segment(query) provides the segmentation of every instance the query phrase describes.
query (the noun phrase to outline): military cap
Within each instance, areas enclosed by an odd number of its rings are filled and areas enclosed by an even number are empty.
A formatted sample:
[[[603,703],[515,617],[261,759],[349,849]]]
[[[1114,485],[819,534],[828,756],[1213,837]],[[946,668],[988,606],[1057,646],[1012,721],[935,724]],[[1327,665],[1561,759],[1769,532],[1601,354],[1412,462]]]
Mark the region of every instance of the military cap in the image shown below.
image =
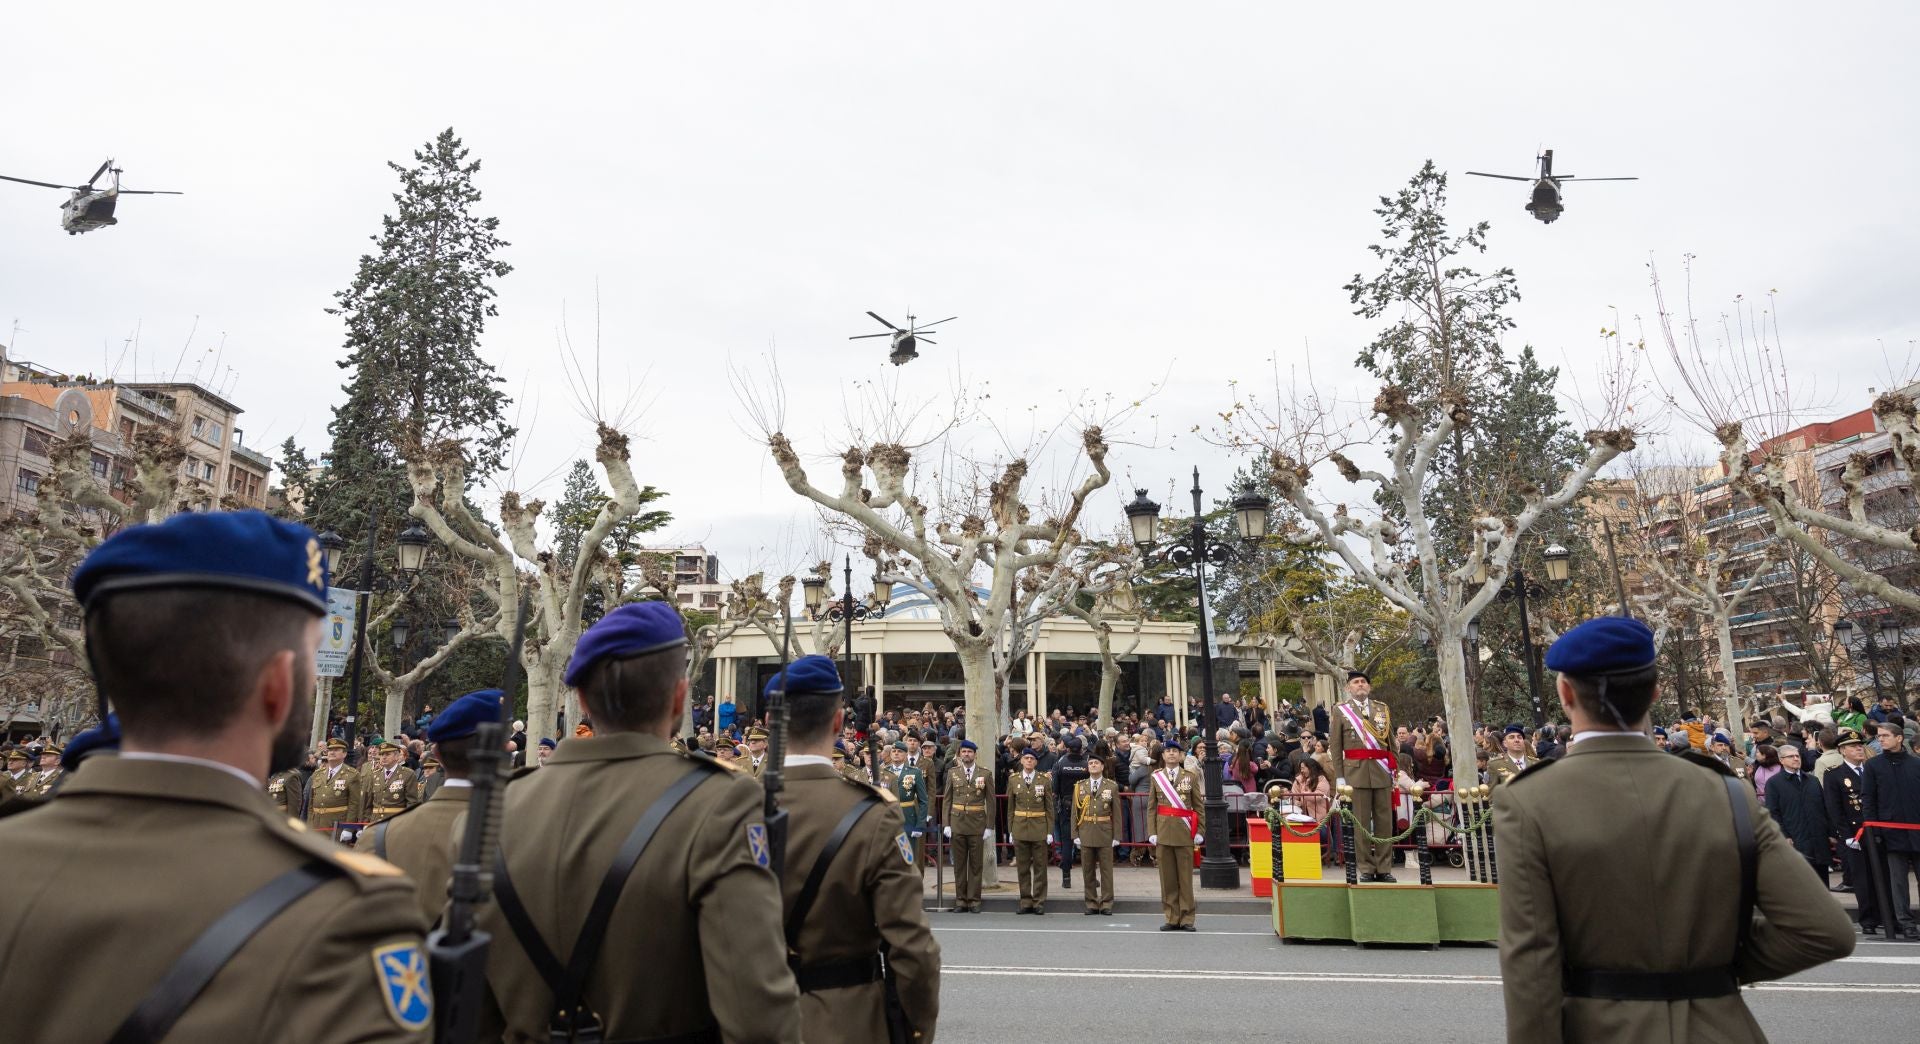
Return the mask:
[[[1645,623],[1629,617],[1605,616],[1586,621],[1565,632],[1548,650],[1544,662],[1549,670],[1576,676],[1601,675],[1642,670],[1653,665],[1657,658],[1653,632]]]
[[[348,745],[342,740],[335,738],[327,741],[325,745],[328,749],[335,749],[344,750],[348,749]]]
[[[1163,753],[1167,750],[1184,751],[1184,745],[1177,739],[1172,739],[1167,741],[1163,745]]]
[[[39,751],[40,756],[45,756],[50,755],[59,756],[63,754],[63,748],[56,744],[48,744]]]
[[[770,738],[767,730],[761,727],[755,726],[746,730],[745,737],[747,741],[756,740],[766,740]]]
[[[1038,758],[1038,753],[1033,747],[1028,747],[1019,752],[1019,758]]]
[[[1083,745],[1081,738],[1076,735],[1070,735],[1065,738],[1064,744],[1067,749],[1075,753],[1079,753],[1082,749]]]
[[[569,687],[578,688],[592,668],[602,660],[632,658],[688,644],[685,623],[674,608],[666,602],[650,601],[620,605],[592,625],[577,641],[562,681]]]
[[[889,749],[902,752],[907,752],[908,749],[907,744],[903,741],[895,741]]]
[[[429,755],[424,757],[421,762],[422,768],[433,767],[440,767],[441,763],[439,760]]]
[[[1667,738],[1667,733],[1665,729],[1656,725],[1652,731],[1652,736],[1660,738]]]
[[[91,754],[103,750],[118,750],[121,740],[120,724],[116,713],[110,713],[102,724],[75,734],[62,755],[62,767],[70,771],[77,767],[81,761]]]
[[[390,741],[384,741],[379,743],[376,749],[378,753],[385,753],[389,752],[398,753],[402,753],[402,748],[398,745]]]
[[[24,750],[16,748],[7,752],[6,757],[7,762],[17,760],[24,761],[28,761],[32,760]]]
[[[1724,732],[1716,732],[1713,734],[1710,743],[1724,744],[1731,747],[1732,742],[1729,736]],[[1844,733],[1852,730],[1843,730]],[[1857,734],[1856,736],[1856,742],[1858,742]]]
[[[823,693],[840,693],[844,688],[833,660],[818,654],[809,654],[793,660],[782,672],[777,672],[766,685],[763,694],[770,696],[784,684],[784,691],[791,694]]]
[[[1511,723],[1503,728],[1502,735],[1516,735],[1527,736],[1527,730],[1523,725],[1516,723]]]
[[[846,756],[845,751],[840,747],[836,745],[832,750],[830,756],[834,760],[845,760]]]
[[[1851,745],[1864,745],[1864,740],[1859,732],[1851,728],[1841,728],[1838,732],[1838,737],[1836,743],[1836,748]]]
[[[473,736],[482,723],[499,721],[504,693],[500,689],[489,688],[468,692],[451,703],[427,726],[426,735],[430,742],[438,743]]]
[[[245,591],[289,600],[317,614],[325,614],[328,576],[325,557],[313,532],[304,525],[273,518],[261,511],[182,512],[156,524],[135,525],[114,534],[93,550],[74,573],[71,583],[76,599],[90,610],[102,596],[124,591],[200,587]]]
[[[1362,680],[1371,681],[1370,676],[1365,670],[1349,670],[1347,676],[1347,681]]]
[[[1087,755],[1088,762],[1099,761],[1104,765],[1108,756],[1101,748],[1097,747]]]
[[[550,738],[543,737],[537,742],[539,747],[551,750],[556,749],[557,745],[556,741]]]
[[[959,745],[959,749],[964,750],[973,750],[977,751],[977,745],[973,740],[963,739]]]

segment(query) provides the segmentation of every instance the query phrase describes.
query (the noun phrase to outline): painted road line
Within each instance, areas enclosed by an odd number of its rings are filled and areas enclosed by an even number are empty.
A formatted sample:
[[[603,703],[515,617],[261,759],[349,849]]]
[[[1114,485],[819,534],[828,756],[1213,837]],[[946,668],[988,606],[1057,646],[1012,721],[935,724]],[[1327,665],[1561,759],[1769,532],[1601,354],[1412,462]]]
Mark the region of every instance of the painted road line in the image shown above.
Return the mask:
[[[1129,968],[1101,970],[999,966],[942,965],[942,974],[963,976],[1104,979],[1119,976],[1174,981],[1199,982],[1296,983],[1307,982],[1341,984],[1392,985],[1500,986],[1499,976],[1373,973],[1206,971],[1163,971],[1147,972]],[[1863,993],[1920,995],[1920,984],[1793,982],[1775,982],[1746,987],[1750,990],[1807,993]]]

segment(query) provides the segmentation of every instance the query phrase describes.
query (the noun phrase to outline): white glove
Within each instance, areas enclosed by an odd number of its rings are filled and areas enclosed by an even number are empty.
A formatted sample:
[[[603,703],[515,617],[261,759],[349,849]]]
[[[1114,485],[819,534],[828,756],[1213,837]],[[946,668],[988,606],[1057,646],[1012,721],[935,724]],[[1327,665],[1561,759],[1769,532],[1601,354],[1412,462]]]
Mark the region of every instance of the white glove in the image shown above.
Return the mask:
[[[982,832],[982,840],[991,842],[994,838],[994,833],[992,828],[988,828]]]
[[[1081,843],[1081,842],[1079,837],[1075,837],[1071,839],[1073,844],[1078,847]]]
[[[911,838],[918,838],[922,837],[924,832],[921,830],[913,830],[908,833]]]
[[[1046,838],[1046,843],[1050,845],[1054,843],[1054,838],[1052,834],[1048,834]]]
[[[1846,846],[1851,849],[1858,850],[1862,847],[1857,839],[1850,838],[1845,841]]]
[[[952,830],[951,825],[944,827],[944,835],[947,839],[952,837]]]
[[[1149,835],[1148,841],[1150,845],[1157,845],[1157,835]]]

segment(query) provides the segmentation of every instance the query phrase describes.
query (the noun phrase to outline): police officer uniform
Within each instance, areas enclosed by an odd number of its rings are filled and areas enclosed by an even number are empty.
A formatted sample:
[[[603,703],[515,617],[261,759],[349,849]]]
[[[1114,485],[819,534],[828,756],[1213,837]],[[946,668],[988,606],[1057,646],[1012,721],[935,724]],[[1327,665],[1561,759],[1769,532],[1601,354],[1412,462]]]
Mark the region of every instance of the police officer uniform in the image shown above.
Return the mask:
[[[891,978],[910,1040],[933,1040],[939,1002],[939,949],[928,926],[901,803],[886,791],[838,776],[826,757],[790,754],[784,764],[784,803],[789,813],[789,837],[782,889],[789,958],[801,991],[802,1030],[805,1041],[888,1041],[883,974]],[[842,685],[831,659],[809,654],[789,664],[784,675],[787,694],[839,694]],[[896,777],[903,791],[910,779],[924,798],[924,776],[917,766],[902,766]],[[820,884],[807,909],[799,909],[805,885],[820,867]],[[767,685],[769,697],[782,682],[778,674]],[[843,839],[832,854],[827,850],[836,834]]]
[[[1630,722],[1608,701],[1606,686],[1615,676],[1644,677],[1657,658],[1652,631],[1635,619],[1606,616],[1580,624],[1563,634],[1545,655],[1548,669],[1581,679],[1580,709],[1591,721],[1613,720],[1619,730],[1590,725],[1574,735],[1566,756],[1534,766],[1505,784],[1494,810],[1500,847],[1501,964],[1508,1041],[1519,1044],[1547,1041],[1761,1041],[1766,1038],[1741,999],[1739,985],[1780,978],[1852,952],[1855,939],[1848,919],[1747,787],[1709,757],[1662,753]]]
[[[1013,839],[1016,871],[1019,887],[1019,914],[1043,914],[1048,885],[1047,874],[1053,807],[1052,783],[1048,773],[1035,771],[1038,754],[1030,747],[1021,752],[1019,769],[1008,776],[1010,833]]]
[[[1114,847],[1117,812],[1120,806],[1119,788],[1114,780],[1104,775],[1096,778],[1091,775],[1075,784],[1071,805],[1073,841],[1080,848],[1083,858],[1084,895],[1088,914],[1111,915],[1114,895]],[[1090,764],[1098,760],[1104,769],[1106,759],[1097,752],[1088,759]]]
[[[407,810],[417,803],[415,792],[416,774],[402,763],[391,767],[375,768],[363,774],[363,790],[367,823],[379,823]],[[401,753],[401,748],[389,742],[380,744],[378,749],[382,756]]]
[[[976,764],[969,766],[957,757],[948,772],[943,817],[951,844],[955,881],[956,908],[959,912],[978,913],[981,905],[982,847],[992,839],[992,821],[989,810],[992,799],[993,777],[991,769]],[[971,740],[961,740],[958,749],[977,752],[977,745]]]
[[[330,836],[339,823],[354,822],[359,812],[361,788],[360,772],[343,761],[336,765],[329,763],[317,767],[307,782],[307,826],[313,830]],[[337,738],[326,743],[328,751],[347,751],[347,744]]]
[[[344,1039],[411,1042],[429,1039],[433,1009],[419,917],[408,882],[389,864],[342,849],[281,814],[265,794],[265,780],[224,762],[135,751],[89,758],[45,806],[0,821],[0,848],[10,859],[7,888],[0,888],[0,1009],[27,1013],[32,1039],[94,1041],[112,1039],[138,1007],[156,1017],[178,1012],[158,1033],[176,1041]],[[255,512],[186,512],[161,523],[124,528],[93,550],[72,578],[74,592],[90,618],[115,611],[132,592],[189,586],[284,600],[321,616],[328,582],[320,547],[309,529]],[[204,988],[171,1004],[154,1004],[163,978],[181,967],[182,955],[220,919],[236,917],[270,885],[279,890],[279,912],[238,918],[248,929],[216,963]],[[311,653],[295,656],[294,687],[311,678]],[[124,711],[141,699],[136,691],[112,694]],[[311,699],[296,692],[292,714],[303,717]],[[94,649],[107,663],[115,650]]]
[[[368,827],[357,836],[355,850],[368,851],[400,867],[415,884],[422,915],[430,925],[438,921],[445,907],[453,862],[459,846],[465,814],[470,807],[471,783],[464,778],[444,780],[427,800]],[[437,744],[473,736],[481,722],[500,720],[501,689],[487,689],[469,693],[450,703],[427,727],[428,741]]]
[[[507,787],[501,841],[506,877],[496,876],[496,900],[480,913],[480,923],[493,935],[487,978],[510,1042],[547,1041],[554,1020],[555,992],[528,954],[532,943],[569,958],[598,890],[635,827],[661,797],[699,774],[628,872],[605,927],[604,944],[586,979],[582,1002],[597,1015],[609,1041],[705,1034],[727,1040],[799,1041],[798,991],[785,959],[779,886],[769,868],[761,787],[707,758],[674,752],[666,734],[609,731],[608,722],[597,722],[595,735],[571,740],[536,771],[521,774]],[[606,661],[623,661],[687,645],[684,623],[670,604],[644,601],[615,607],[580,637],[562,681],[576,690]],[[525,939],[507,918],[505,880],[538,940]]]

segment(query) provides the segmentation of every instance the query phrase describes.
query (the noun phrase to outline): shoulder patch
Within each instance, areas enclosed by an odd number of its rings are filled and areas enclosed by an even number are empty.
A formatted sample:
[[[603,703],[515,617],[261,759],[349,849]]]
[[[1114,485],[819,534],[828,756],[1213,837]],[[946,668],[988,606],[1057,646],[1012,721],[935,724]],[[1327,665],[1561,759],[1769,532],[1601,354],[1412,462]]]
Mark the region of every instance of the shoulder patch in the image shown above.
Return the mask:
[[[897,846],[905,862],[911,867],[914,863],[914,858],[911,844],[905,834],[895,834],[894,838]]]
[[[433,1012],[432,992],[428,980],[428,964],[420,944],[408,942],[384,945],[374,949],[371,954],[388,1013],[397,1026],[408,1032],[422,1032],[431,1024]]]
[[[1508,779],[1505,785],[1510,785],[1544,770],[1557,763],[1558,759],[1548,758],[1536,761]]]
[[[404,871],[385,860],[367,853],[349,850],[345,850],[334,853],[334,861],[360,874],[371,877],[397,877],[404,876]]]
[[[1690,749],[1680,753],[1678,757],[1697,766],[1709,769],[1724,776],[1735,776],[1734,771],[1728,766],[1709,755]]]
[[[750,854],[757,866],[764,868],[770,868],[771,852],[766,826],[762,823],[748,823],[746,834]]]

